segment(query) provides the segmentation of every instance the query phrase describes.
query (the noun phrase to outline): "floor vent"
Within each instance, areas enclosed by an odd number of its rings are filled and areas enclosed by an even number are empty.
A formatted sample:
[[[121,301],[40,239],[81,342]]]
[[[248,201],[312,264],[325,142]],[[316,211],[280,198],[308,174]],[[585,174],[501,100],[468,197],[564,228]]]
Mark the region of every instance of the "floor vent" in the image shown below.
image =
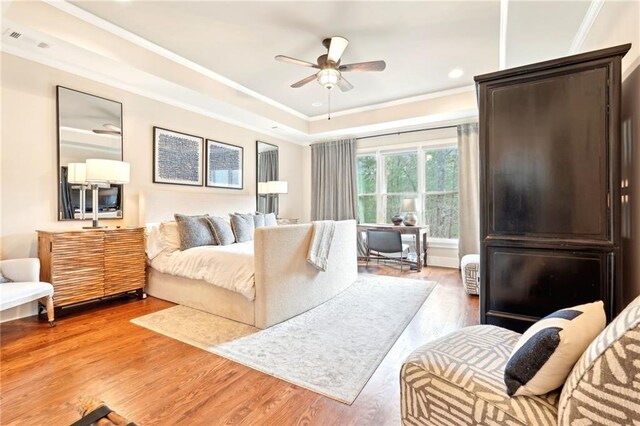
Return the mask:
[[[13,39],[17,39],[21,37],[22,35],[21,33],[14,31],[10,33],[10,37],[15,38]]]

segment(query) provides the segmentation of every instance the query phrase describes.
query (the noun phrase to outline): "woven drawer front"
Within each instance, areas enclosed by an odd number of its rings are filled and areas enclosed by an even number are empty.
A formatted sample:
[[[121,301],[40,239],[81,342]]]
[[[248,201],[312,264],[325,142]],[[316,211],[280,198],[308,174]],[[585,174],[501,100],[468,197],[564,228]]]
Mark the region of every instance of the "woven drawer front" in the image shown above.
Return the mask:
[[[144,240],[144,231],[141,227],[136,229],[121,229],[105,232],[104,237],[104,247],[105,253],[104,257],[105,279],[104,287],[105,295],[109,295],[128,291],[145,287],[145,263]]]
[[[60,306],[97,298],[104,296],[103,232],[69,232],[62,234],[56,234],[52,236],[51,253],[51,278],[54,289],[54,306]]]

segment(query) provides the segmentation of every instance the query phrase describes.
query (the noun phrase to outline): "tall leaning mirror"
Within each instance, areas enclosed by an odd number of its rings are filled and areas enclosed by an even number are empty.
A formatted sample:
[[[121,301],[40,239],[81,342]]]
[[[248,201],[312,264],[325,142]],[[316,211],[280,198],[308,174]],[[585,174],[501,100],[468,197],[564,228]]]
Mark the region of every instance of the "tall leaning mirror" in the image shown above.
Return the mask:
[[[279,168],[278,147],[268,143],[256,141],[257,163],[257,169],[256,173],[257,179],[257,212],[265,213],[278,213],[278,195],[270,192],[267,182],[279,181]]]
[[[60,86],[57,87],[58,159],[58,186],[59,190],[58,205],[58,220],[84,220],[92,218],[92,192],[84,179],[84,164],[87,159],[123,160],[122,115],[122,104],[118,102]],[[122,185],[105,185],[98,188],[98,218],[103,219],[121,219],[123,215],[123,202]]]

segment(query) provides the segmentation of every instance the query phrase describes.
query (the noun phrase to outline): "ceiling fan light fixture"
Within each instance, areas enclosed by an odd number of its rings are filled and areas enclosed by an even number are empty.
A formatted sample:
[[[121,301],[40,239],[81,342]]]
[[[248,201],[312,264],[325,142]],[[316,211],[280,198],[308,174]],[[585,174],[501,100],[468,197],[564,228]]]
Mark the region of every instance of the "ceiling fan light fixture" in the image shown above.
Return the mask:
[[[317,76],[317,80],[320,85],[327,89],[330,89],[334,87],[341,77],[340,72],[335,69],[328,68],[322,70],[318,72]]]

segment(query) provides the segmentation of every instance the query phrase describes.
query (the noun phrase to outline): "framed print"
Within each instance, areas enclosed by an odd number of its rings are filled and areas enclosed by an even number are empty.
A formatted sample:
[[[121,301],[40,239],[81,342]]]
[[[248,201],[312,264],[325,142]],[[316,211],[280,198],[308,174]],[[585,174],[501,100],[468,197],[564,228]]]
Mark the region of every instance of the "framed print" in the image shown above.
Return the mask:
[[[238,189],[243,189],[243,147],[223,143],[207,139],[206,144],[206,186],[211,187]]]
[[[154,128],[153,183],[160,183],[199,186],[203,185],[203,150],[204,138],[173,131],[157,127]]]

